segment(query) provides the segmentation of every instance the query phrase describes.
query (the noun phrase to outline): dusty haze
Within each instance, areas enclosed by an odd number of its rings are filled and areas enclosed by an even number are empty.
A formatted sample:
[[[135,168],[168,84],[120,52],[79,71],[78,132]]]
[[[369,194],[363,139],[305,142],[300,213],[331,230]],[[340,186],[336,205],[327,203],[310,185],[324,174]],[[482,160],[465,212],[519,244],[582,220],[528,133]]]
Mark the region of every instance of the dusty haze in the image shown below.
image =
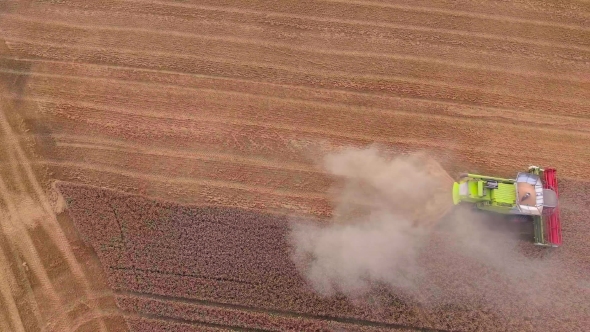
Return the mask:
[[[320,163],[324,170],[339,179],[334,188],[335,215],[328,224],[302,220],[293,220],[289,241],[293,246],[293,260],[309,283],[318,294],[328,297],[342,294],[354,301],[362,300],[385,285],[392,293],[410,295],[412,299],[431,309],[451,306],[468,310],[487,308],[492,316],[510,320],[524,315],[533,324],[542,324],[548,316],[573,317],[580,314],[569,307],[567,303],[581,303],[584,299],[577,280],[565,276],[574,275],[572,268],[554,260],[542,258],[548,251],[534,246],[519,239],[522,229],[499,216],[489,215],[458,207],[454,210],[451,195],[452,179],[437,162],[421,153],[388,157],[376,147],[363,148],[348,148],[325,154]],[[575,309],[587,313],[587,305]]]
[[[332,225],[324,227],[308,222],[294,222],[291,236],[295,249],[294,260],[302,268],[315,290],[324,295],[332,295],[339,291],[351,297],[360,296],[370,290],[370,285],[375,282],[410,289],[415,287],[415,280],[421,272],[417,262],[418,255],[427,238],[432,221],[447,212],[452,205],[450,194],[452,179],[439,165],[424,154],[413,154],[386,158],[375,145],[365,149],[347,148],[326,154],[321,163],[324,170],[342,180],[334,187],[336,206]]]

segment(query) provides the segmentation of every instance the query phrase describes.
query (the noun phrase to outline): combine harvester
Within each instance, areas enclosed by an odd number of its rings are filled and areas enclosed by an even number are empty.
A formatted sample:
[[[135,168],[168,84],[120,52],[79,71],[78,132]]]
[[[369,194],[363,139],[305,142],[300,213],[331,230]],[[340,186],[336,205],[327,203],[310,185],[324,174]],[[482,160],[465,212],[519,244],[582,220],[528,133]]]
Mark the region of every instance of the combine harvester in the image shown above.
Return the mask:
[[[462,174],[457,182],[453,183],[453,200],[455,205],[464,202],[473,204],[479,210],[494,212],[507,215],[514,215],[521,219],[532,220],[534,227],[534,240],[536,245],[552,247],[559,247],[562,243],[560,219],[558,204],[558,186],[555,168],[542,169],[536,166],[530,166],[527,172],[518,172],[516,179],[508,179],[471,174]]]

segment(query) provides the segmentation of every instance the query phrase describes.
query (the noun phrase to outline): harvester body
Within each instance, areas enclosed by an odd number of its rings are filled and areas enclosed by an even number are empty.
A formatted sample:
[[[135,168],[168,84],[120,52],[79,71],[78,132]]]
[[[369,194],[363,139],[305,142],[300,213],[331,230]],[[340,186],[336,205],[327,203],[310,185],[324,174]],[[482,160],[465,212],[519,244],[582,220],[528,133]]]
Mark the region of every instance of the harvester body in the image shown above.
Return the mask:
[[[536,245],[557,247],[561,245],[561,230],[558,206],[558,193],[556,172],[553,168],[543,169],[532,165],[527,172],[519,172],[514,179],[503,178],[472,174],[462,174],[457,182],[453,186],[453,200],[456,205],[462,203],[470,203],[481,210],[508,215],[522,215],[531,217],[534,225],[534,237]]]

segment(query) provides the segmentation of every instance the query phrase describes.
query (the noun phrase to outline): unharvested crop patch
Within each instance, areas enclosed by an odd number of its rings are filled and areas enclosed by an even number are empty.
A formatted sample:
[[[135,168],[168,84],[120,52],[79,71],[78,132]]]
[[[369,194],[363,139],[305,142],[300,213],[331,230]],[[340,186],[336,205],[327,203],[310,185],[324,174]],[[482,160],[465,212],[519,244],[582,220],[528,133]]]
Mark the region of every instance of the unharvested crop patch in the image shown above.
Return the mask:
[[[569,324],[573,330],[585,321],[571,319],[588,308],[584,304],[577,308],[565,310],[568,301],[580,301],[574,274],[563,274],[577,270],[550,258],[549,266],[561,266],[562,270],[551,268],[544,264],[520,258],[517,250],[512,258],[505,256],[510,250],[486,247],[463,237],[455,237],[448,231],[434,234],[420,257],[420,263],[430,275],[419,293],[404,295],[392,292],[383,286],[378,286],[363,300],[354,304],[341,296],[323,298],[313,292],[291,259],[288,238],[290,220],[284,216],[230,208],[200,207],[183,206],[97,188],[60,182],[58,186],[68,202],[69,210],[84,239],[95,249],[107,274],[110,286],[118,295],[118,303],[132,321],[136,315],[191,324],[227,325],[245,328],[298,329],[304,326],[326,329],[333,324],[348,328],[365,327],[368,331],[400,328],[411,329],[419,327],[442,330],[517,329],[541,328],[549,324],[537,315],[548,315],[550,310],[558,310],[561,318],[551,316],[552,324]],[[544,297],[539,306],[528,306],[526,311],[519,310],[533,294],[528,291],[533,291]],[[450,239],[468,241],[471,253],[459,253]],[[525,282],[524,290],[513,293],[519,282]],[[579,214],[574,210],[564,209],[564,215]],[[540,288],[529,286],[530,276]],[[531,245],[522,250],[539,252]],[[546,301],[553,301],[554,307],[547,307]],[[549,286],[560,295],[546,291]],[[518,262],[525,264],[513,271]],[[528,275],[543,270],[542,275]],[[479,259],[486,256],[489,262]],[[577,259],[578,266],[584,261]]]

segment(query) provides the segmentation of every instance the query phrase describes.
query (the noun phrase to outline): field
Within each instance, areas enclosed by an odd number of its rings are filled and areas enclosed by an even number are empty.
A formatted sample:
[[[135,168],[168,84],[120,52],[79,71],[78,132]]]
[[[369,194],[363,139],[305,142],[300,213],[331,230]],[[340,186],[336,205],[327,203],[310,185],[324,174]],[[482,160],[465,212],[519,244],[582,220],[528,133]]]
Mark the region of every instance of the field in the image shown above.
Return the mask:
[[[246,330],[385,331],[503,331],[584,330],[590,316],[589,246],[590,138],[590,3],[583,0],[456,1],[348,0],[257,1],[213,0],[6,0],[0,2],[0,262],[0,331],[199,331]],[[480,265],[475,257],[457,255],[447,229],[435,234],[418,259],[432,277],[422,284],[419,298],[377,289],[375,303],[354,303],[342,296],[324,298],[310,289],[288,253],[289,220],[293,215],[326,223],[343,210],[333,173],[316,167],[323,154],[343,147],[361,148],[377,143],[386,154],[423,151],[440,162],[452,176],[465,170],[511,177],[531,164],[558,168],[564,246],[554,251],[539,250],[523,239],[501,237],[484,245],[511,244],[493,251],[513,264],[534,261],[535,266],[493,277],[494,267]],[[399,178],[373,178],[388,184],[403,180]],[[379,158],[366,153],[360,160],[381,162]],[[427,298],[442,289],[441,300]],[[534,288],[519,284],[524,277]]]

